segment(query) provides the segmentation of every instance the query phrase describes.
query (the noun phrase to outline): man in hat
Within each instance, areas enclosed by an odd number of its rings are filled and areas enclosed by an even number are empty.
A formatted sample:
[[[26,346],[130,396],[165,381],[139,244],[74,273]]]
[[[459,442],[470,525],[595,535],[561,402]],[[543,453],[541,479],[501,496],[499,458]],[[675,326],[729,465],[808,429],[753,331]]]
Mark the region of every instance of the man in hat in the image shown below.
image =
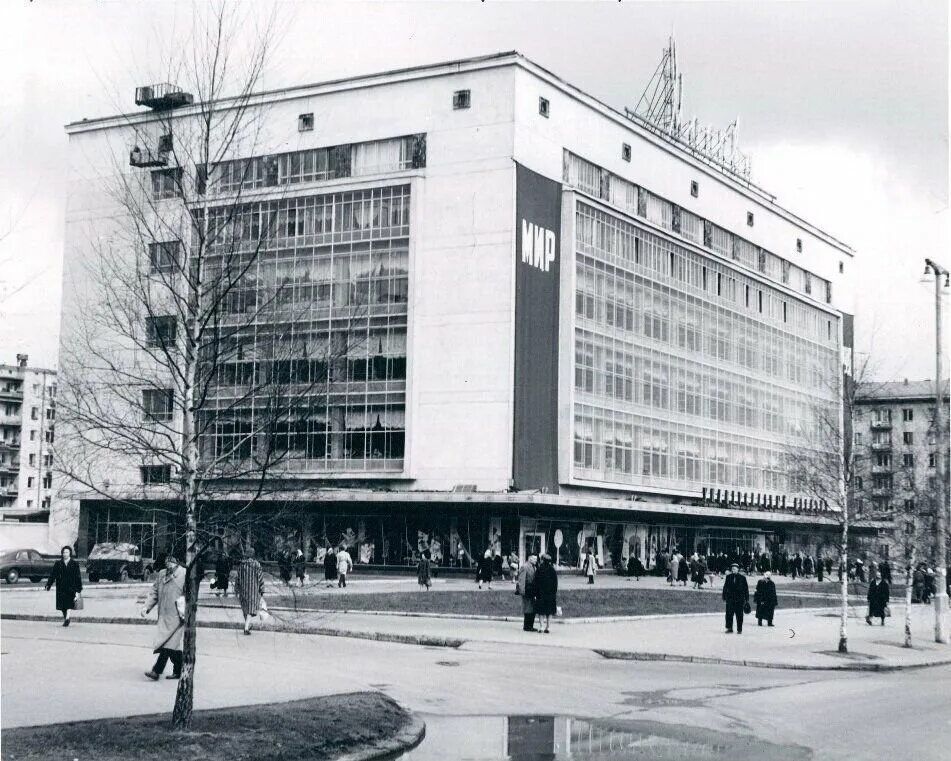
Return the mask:
[[[170,553],[165,557],[165,570],[158,575],[150,591],[149,596],[140,613],[143,618],[157,605],[158,611],[157,631],[154,641],[154,653],[159,656],[150,671],[145,672],[145,676],[154,681],[159,679],[168,661],[172,661],[173,671],[166,679],[179,679],[181,675],[184,610],[184,595],[185,571],[179,564],[175,556]]]
[[[746,577],[739,573],[739,564],[735,562],[731,564],[729,574],[724,581],[722,592],[722,598],[725,602],[726,606],[725,614],[726,618],[726,633],[732,633],[734,616],[736,617],[737,633],[742,633],[744,613],[749,610],[749,591]]]

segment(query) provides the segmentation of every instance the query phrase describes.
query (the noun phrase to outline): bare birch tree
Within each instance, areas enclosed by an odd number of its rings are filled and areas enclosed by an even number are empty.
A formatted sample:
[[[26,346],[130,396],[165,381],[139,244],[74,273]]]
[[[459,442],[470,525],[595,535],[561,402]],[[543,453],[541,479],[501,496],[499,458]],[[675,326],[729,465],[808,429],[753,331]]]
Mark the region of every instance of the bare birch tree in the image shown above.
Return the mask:
[[[263,112],[254,97],[274,43],[275,20],[273,16],[258,30],[255,47],[237,50],[235,31],[249,19],[224,3],[195,24],[193,43],[180,60],[168,60],[169,75],[179,86],[157,86],[137,94],[137,100],[159,102],[152,114],[127,118],[128,154],[116,160],[109,193],[118,210],[110,226],[98,225],[89,236],[82,297],[74,324],[64,326],[60,412],[63,425],[57,451],[58,468],[73,484],[98,498],[164,510],[181,535],[186,570],[183,667],[173,710],[174,727],[188,727],[193,712],[199,572],[204,550],[225,531],[240,537],[251,526],[280,521],[280,510],[263,519],[253,506],[270,491],[296,451],[324,439],[327,417],[322,389],[346,371],[351,332],[346,321],[320,340],[296,331],[295,283],[273,266],[275,243],[292,223],[276,196],[277,157],[258,156]],[[273,190],[264,201],[247,195],[261,187]],[[360,320],[360,304],[351,303],[350,320]]]

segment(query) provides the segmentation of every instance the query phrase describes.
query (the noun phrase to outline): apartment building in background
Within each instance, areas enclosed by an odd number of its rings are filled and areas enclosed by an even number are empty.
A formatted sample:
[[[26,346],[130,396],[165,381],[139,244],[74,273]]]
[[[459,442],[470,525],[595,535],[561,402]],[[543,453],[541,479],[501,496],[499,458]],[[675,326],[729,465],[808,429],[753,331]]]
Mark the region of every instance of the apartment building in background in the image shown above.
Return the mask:
[[[45,517],[51,509],[53,494],[53,459],[52,448],[55,432],[55,419],[56,371],[28,366],[28,355],[19,354],[15,365],[0,365],[0,513],[4,519]]]
[[[880,532],[880,540],[866,548],[880,558],[901,559],[902,538],[908,517],[916,514],[920,520],[933,520],[939,473],[947,473],[947,452],[942,452],[942,442],[948,442],[949,420],[949,385],[945,381],[942,395],[944,436],[939,436],[934,423],[936,404],[934,380],[863,383],[856,396],[853,434],[858,474],[853,485],[854,505],[857,517],[889,522],[889,527]],[[921,560],[931,557],[931,546],[919,547]],[[939,459],[943,455],[946,467],[939,471]]]
[[[660,549],[711,551],[815,550],[833,543],[838,521],[828,507],[795,491],[784,460],[792,441],[810,425],[815,404],[842,412],[834,381],[851,368],[854,251],[783,207],[773,196],[723,165],[587,94],[514,51],[259,94],[253,101],[264,124],[254,155],[236,155],[201,176],[205,210],[211,219],[240,193],[244,207],[231,233],[254,243],[267,219],[277,219],[277,233],[229,307],[237,319],[249,314],[264,283],[284,283],[294,315],[291,357],[279,371],[301,382],[330,372],[317,419],[287,423],[281,500],[301,507],[294,539],[314,558],[329,544],[348,544],[357,563],[408,566],[426,545],[441,563],[479,556],[487,547],[520,555],[547,550],[561,565],[576,566],[588,546],[606,567],[638,555],[649,567]],[[172,202],[183,169],[156,162],[172,139],[156,111],[68,124],[71,161],[64,275],[63,325],[78,315],[89,240],[116,217],[104,186],[115,155],[130,152],[129,173],[150,172],[154,203]],[[78,538],[80,555],[100,540],[139,541],[149,553],[168,540],[167,520],[144,499],[139,510],[78,489],[63,510],[64,542]],[[224,368],[210,404],[229,404],[260,365],[255,348],[271,325],[247,330],[245,358]],[[173,474],[117,461],[101,477],[116,497],[156,489]],[[206,452],[237,451],[258,407],[249,399],[244,411],[209,432]],[[194,107],[179,89],[165,87],[177,100],[176,120],[194,117]],[[320,346],[342,349],[333,369],[320,365]],[[162,257],[154,252],[129,252],[159,271]],[[154,122],[152,145],[136,144]],[[144,394],[143,407],[154,416],[156,399]],[[174,336],[172,324],[150,328]]]

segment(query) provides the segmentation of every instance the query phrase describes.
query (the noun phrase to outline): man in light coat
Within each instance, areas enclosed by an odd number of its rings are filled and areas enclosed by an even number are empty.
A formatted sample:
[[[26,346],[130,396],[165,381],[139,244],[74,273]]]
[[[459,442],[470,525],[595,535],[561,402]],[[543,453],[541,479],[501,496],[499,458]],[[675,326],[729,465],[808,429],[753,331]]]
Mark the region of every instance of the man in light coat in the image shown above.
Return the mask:
[[[149,596],[140,613],[143,618],[157,605],[158,611],[157,629],[154,641],[154,652],[159,656],[150,671],[145,672],[145,676],[154,681],[159,679],[168,661],[172,661],[173,671],[166,679],[180,679],[182,667],[182,650],[185,603],[184,597],[185,571],[174,556],[170,554],[165,557],[165,571],[159,574],[150,591]]]
[[[345,547],[341,547],[338,551],[336,555],[338,579],[338,587],[346,587],[346,583],[347,575],[353,567],[353,562],[349,553]]]
[[[534,601],[535,592],[534,587],[534,580],[538,559],[536,555],[531,555],[518,571],[517,581],[515,593],[521,596],[522,600],[523,620],[523,631],[534,631],[535,614]]]

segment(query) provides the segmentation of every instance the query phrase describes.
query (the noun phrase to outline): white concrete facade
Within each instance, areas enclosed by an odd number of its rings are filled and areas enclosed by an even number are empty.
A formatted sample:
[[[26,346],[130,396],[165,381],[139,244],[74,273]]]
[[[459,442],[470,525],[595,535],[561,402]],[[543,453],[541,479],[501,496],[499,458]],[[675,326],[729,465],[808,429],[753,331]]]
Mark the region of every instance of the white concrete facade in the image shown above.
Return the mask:
[[[302,473],[300,478],[386,480],[394,491],[448,491],[459,484],[472,484],[481,492],[501,492],[512,486],[515,330],[516,163],[560,183],[567,150],[833,283],[830,304],[818,288],[811,298],[772,281],[769,285],[836,317],[853,312],[852,250],[782,208],[769,196],[695,159],[518,54],[512,53],[260,94],[258,100],[263,128],[254,145],[238,147],[235,159],[425,133],[426,168],[297,185],[292,194],[322,193],[406,183],[411,187],[405,414],[406,440],[401,473]],[[79,122],[67,126],[71,149],[62,322],[67,325],[89,295],[83,268],[91,254],[87,242],[109,232],[116,208],[107,187],[117,168],[132,173],[125,162],[133,132],[128,123],[149,121],[147,114]],[[571,226],[562,227],[562,308],[560,416],[571,417],[573,331],[564,311],[573,309]],[[571,429],[565,426],[558,448],[561,484],[585,487],[571,476]],[[137,463],[113,463],[109,468],[113,485],[136,483]],[[577,193],[566,190],[561,214],[570,222]],[[454,109],[453,92],[469,90],[471,107]],[[314,130],[298,132],[298,114],[314,114]],[[725,262],[753,279],[766,280],[759,273]],[[539,97],[549,100],[549,116],[539,114]],[[631,162],[622,159],[623,144],[631,145]],[[691,182],[700,184],[696,198],[691,195]],[[747,213],[755,214],[754,226],[747,226]],[[180,118],[188,119],[190,108],[180,109]]]

